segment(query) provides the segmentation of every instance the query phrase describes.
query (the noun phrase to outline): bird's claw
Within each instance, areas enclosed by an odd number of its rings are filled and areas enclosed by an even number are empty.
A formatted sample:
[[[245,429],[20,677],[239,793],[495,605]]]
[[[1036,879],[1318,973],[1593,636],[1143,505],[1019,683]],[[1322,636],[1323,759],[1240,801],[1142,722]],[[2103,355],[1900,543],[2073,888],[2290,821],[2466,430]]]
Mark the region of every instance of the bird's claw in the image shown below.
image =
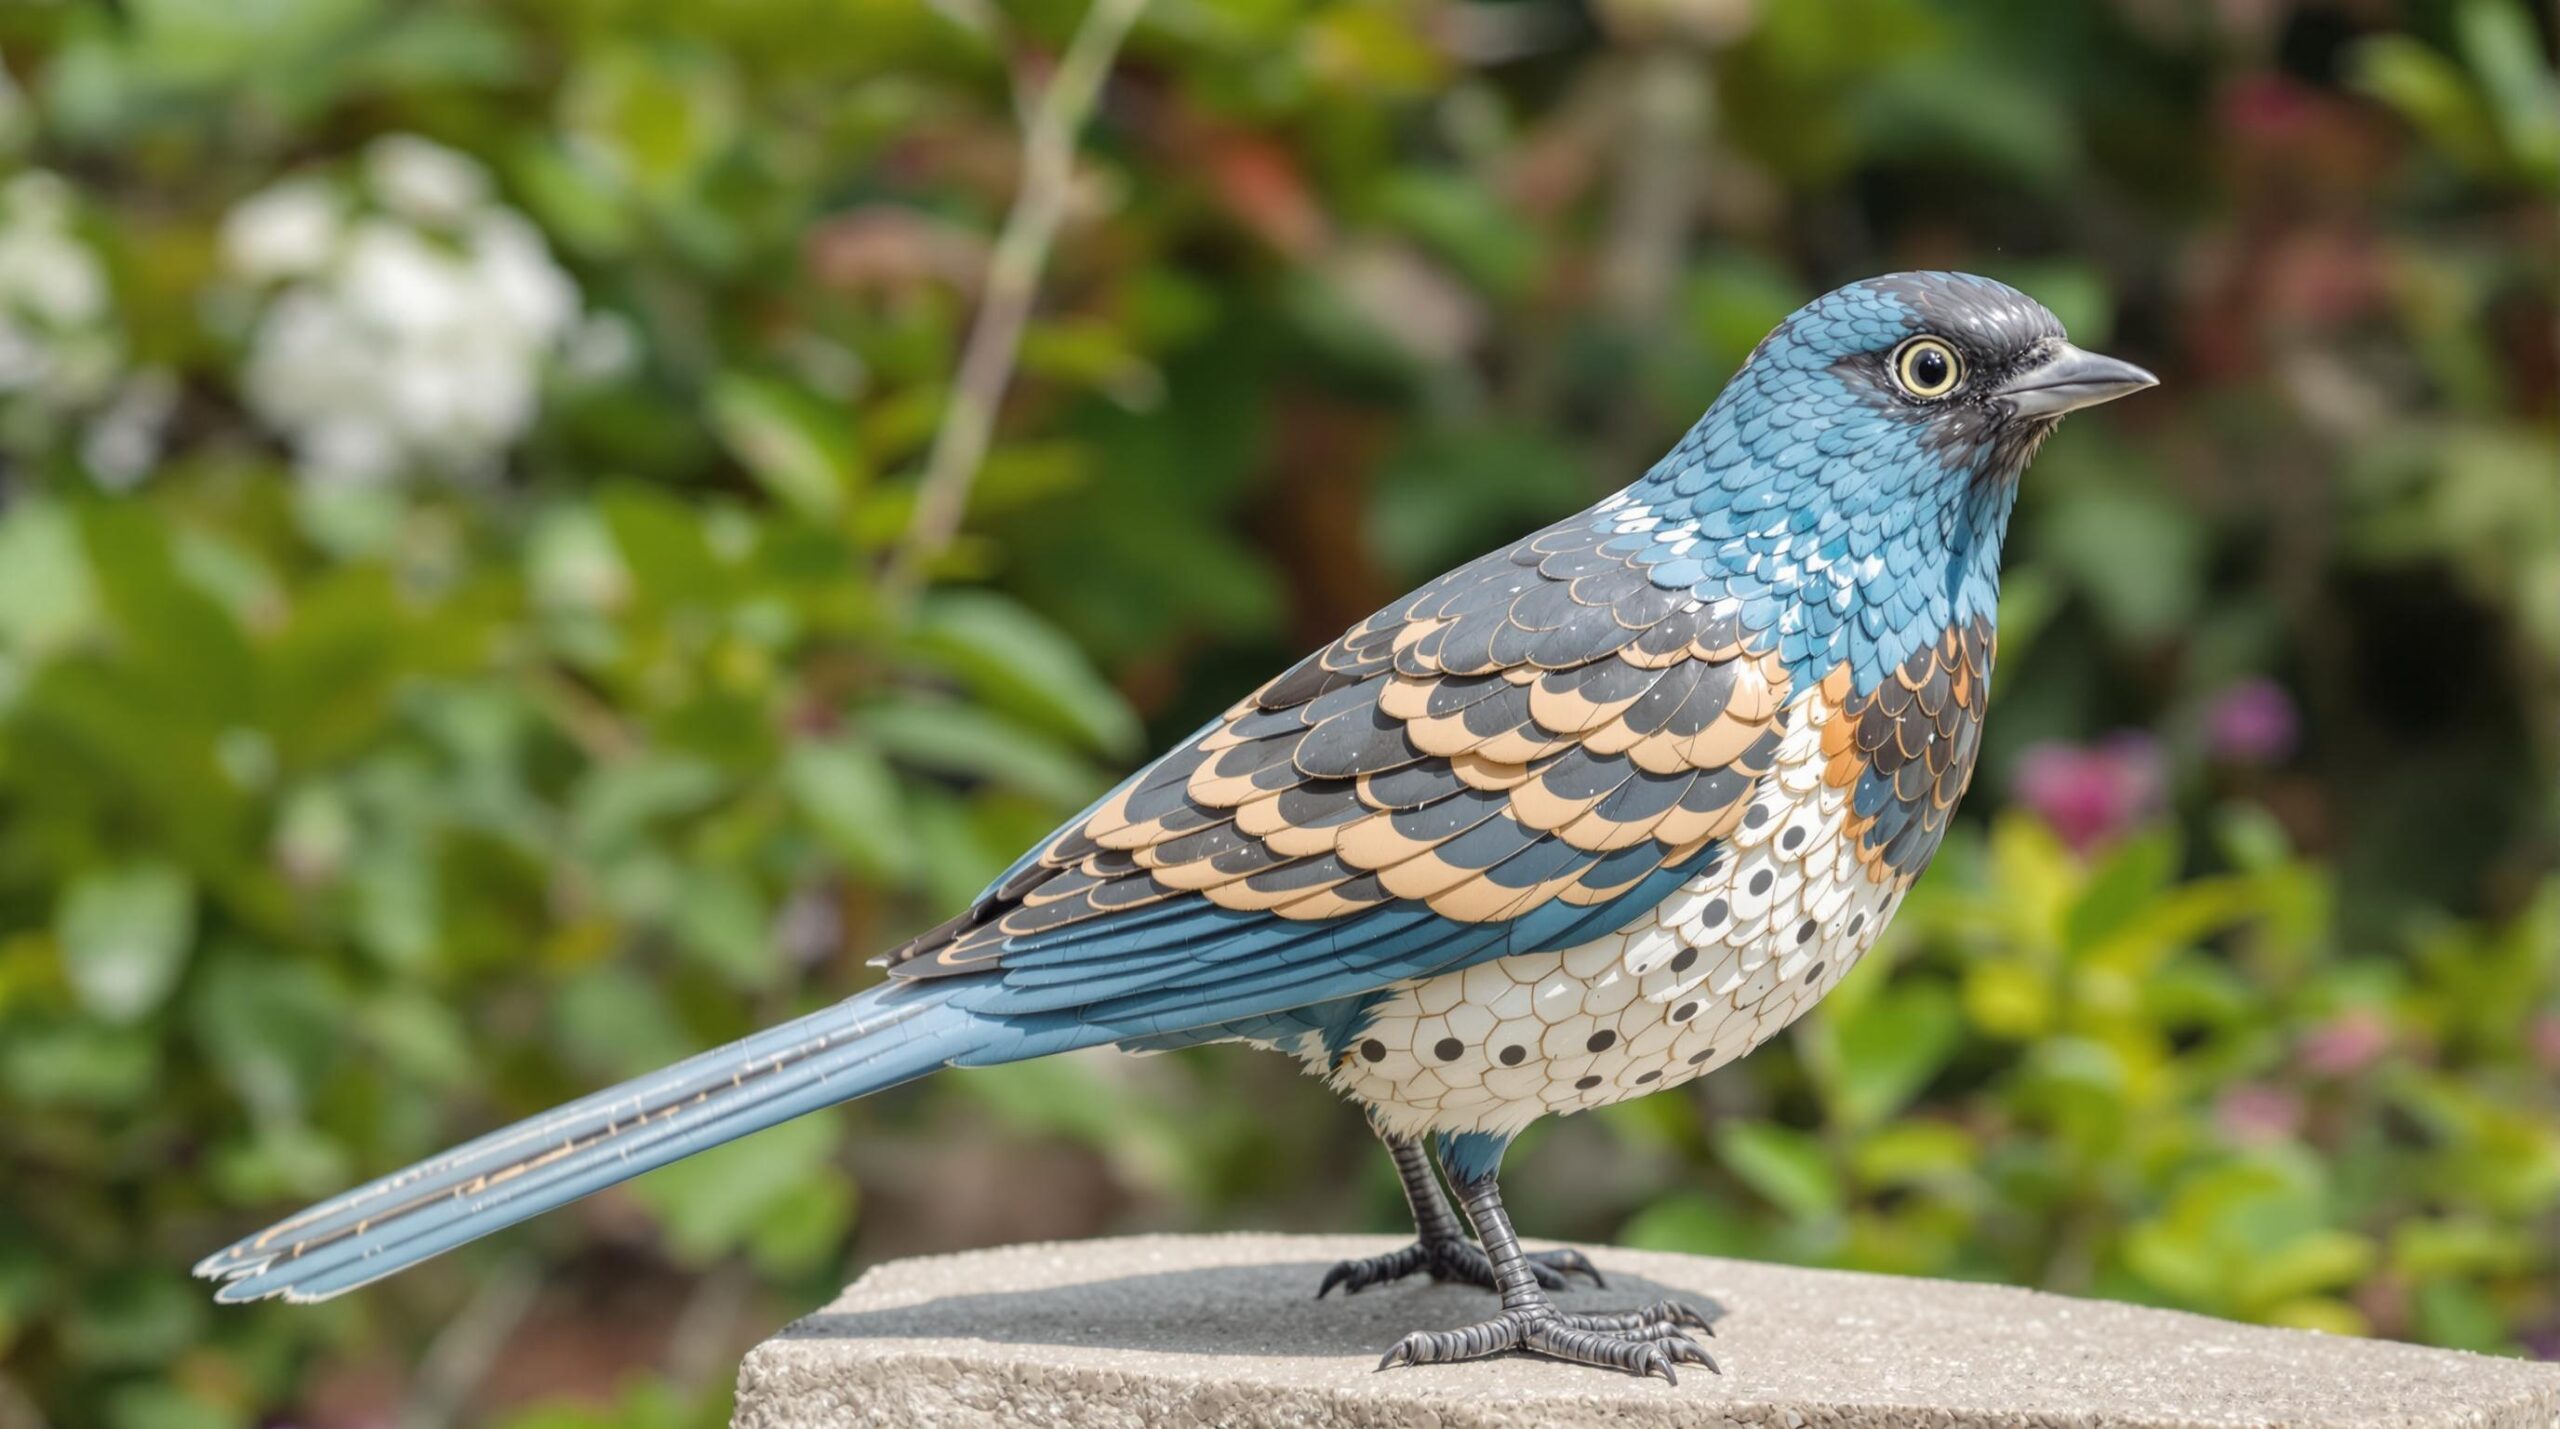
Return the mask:
[[[1349,1294],[1428,1270],[1433,1282],[1468,1284],[1490,1290],[1498,1289],[1489,1257],[1477,1242],[1454,1238],[1417,1242],[1381,1255],[1338,1262],[1326,1274],[1317,1294],[1319,1300],[1339,1285]],[[1586,1276],[1596,1288],[1606,1288],[1605,1278],[1581,1251],[1569,1248],[1528,1253],[1527,1265],[1543,1290],[1569,1290],[1572,1275]]]
[[[1692,1330],[1713,1338],[1715,1333],[1712,1323],[1702,1312],[1684,1302],[1665,1300],[1632,1311],[1576,1314],[1558,1313],[1557,1320],[1571,1328],[1659,1338],[1667,1334],[1681,1336]]]
[[[1528,1252],[1525,1257],[1531,1269],[1538,1277],[1542,1287],[1551,1290],[1568,1288],[1567,1276],[1579,1274],[1588,1278],[1594,1288],[1607,1289],[1607,1282],[1595,1265],[1579,1250],[1567,1247],[1546,1251]]]
[[[1655,1316],[1654,1311],[1676,1310],[1704,1322],[1692,1309],[1669,1302],[1625,1315],[1566,1317],[1544,1307],[1505,1311],[1494,1319],[1452,1331],[1423,1331],[1407,1335],[1384,1354],[1377,1368],[1459,1362],[1519,1351],[1596,1367],[1615,1369],[1641,1377],[1658,1375],[1676,1386],[1678,1364],[1699,1365],[1716,1374],[1721,1371],[1707,1351],[1688,1336],[1689,1324],[1671,1315]],[[1573,1320],[1636,1321],[1625,1327],[1592,1328]]]
[[[1356,1294],[1370,1286],[1399,1280],[1423,1268],[1427,1259],[1426,1247],[1418,1242],[1382,1255],[1341,1261],[1329,1268],[1315,1298],[1322,1299],[1338,1286],[1344,1287],[1346,1295]]]

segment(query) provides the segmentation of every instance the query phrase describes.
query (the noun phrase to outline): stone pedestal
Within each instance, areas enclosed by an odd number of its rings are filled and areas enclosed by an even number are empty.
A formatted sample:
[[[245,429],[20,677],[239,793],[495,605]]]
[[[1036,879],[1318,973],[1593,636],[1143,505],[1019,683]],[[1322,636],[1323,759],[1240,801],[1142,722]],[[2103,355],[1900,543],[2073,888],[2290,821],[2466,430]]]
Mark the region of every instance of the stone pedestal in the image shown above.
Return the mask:
[[[741,1370],[735,1424],[742,1429],[834,1429],[856,1425],[1569,1426],[2109,1426],[2560,1426],[2560,1367],[2263,1327],[1999,1287],[1800,1269],[1587,1246],[1611,1285],[1562,1297],[1575,1309],[1624,1309],[1670,1296],[1689,1299],[1718,1320],[1710,1347],[1724,1372],[1685,1369],[1677,1386],[1525,1357],[1378,1373],[1377,1356],[1404,1332],[1482,1319],[1496,1304],[1486,1291],[1411,1282],[1317,1302],[1313,1290],[1333,1260],[1392,1248],[1388,1238],[1145,1237],[1025,1247],[888,1263],[750,1353]]]

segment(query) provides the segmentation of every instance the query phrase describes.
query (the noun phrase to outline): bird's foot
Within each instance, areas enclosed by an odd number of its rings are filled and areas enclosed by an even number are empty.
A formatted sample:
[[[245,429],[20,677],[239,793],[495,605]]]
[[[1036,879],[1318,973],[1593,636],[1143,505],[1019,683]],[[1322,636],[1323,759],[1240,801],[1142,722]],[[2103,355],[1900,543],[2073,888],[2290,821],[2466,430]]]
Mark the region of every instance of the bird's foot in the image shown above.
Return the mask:
[[[1464,1283],[1490,1290],[1498,1288],[1489,1256],[1476,1242],[1455,1237],[1416,1242],[1383,1255],[1340,1261],[1327,1272],[1318,1293],[1319,1300],[1339,1285],[1348,1294],[1427,1271],[1435,1283]],[[1578,1250],[1564,1248],[1526,1254],[1529,1268],[1544,1290],[1569,1289],[1571,1275],[1585,1275],[1595,1287],[1605,1288],[1606,1282],[1595,1266]]]
[[[1707,1351],[1688,1335],[1691,1328],[1709,1330],[1702,1315],[1674,1301],[1637,1311],[1611,1315],[1564,1316],[1543,1303],[1505,1311],[1491,1320],[1453,1331],[1426,1331],[1409,1334],[1386,1352],[1378,1368],[1474,1360],[1517,1351],[1644,1376],[1658,1375],[1676,1385],[1676,1364],[1695,1364],[1720,1373]]]
[[[1685,1336],[1692,1330],[1713,1338],[1715,1332],[1711,1322],[1702,1312],[1684,1302],[1665,1300],[1632,1311],[1593,1313],[1557,1313],[1556,1320],[1568,1328],[1615,1334],[1638,1339],[1665,1339]]]

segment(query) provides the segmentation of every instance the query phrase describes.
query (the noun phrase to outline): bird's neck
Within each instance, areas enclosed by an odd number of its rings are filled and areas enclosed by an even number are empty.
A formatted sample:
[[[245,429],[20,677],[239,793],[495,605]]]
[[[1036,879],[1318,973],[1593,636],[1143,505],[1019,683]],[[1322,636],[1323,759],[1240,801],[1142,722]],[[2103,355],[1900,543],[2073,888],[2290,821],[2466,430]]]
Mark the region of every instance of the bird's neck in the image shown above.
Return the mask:
[[[1990,621],[1996,609],[2001,544],[2016,495],[2015,473],[1948,473],[1902,429],[1880,419],[1855,418],[1811,427],[1740,417],[1723,400],[1642,479],[1593,511],[1595,523],[1624,533],[1659,586],[1685,588],[1701,600],[1734,602],[1744,625],[1778,651],[1798,689],[1846,664],[1855,690],[1871,690],[1918,649],[1938,641],[1950,627]]]

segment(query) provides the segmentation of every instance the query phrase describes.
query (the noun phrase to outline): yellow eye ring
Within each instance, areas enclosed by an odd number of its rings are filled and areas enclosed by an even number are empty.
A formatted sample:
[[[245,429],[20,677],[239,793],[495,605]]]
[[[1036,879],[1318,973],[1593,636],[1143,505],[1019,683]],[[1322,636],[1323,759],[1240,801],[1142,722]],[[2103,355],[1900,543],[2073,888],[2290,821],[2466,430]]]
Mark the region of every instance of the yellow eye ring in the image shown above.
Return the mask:
[[[1895,350],[1890,365],[1896,381],[1910,396],[1926,400],[1943,397],[1955,390],[1964,380],[1965,370],[1961,356],[1949,344],[1935,337],[1923,336],[1910,339]]]

